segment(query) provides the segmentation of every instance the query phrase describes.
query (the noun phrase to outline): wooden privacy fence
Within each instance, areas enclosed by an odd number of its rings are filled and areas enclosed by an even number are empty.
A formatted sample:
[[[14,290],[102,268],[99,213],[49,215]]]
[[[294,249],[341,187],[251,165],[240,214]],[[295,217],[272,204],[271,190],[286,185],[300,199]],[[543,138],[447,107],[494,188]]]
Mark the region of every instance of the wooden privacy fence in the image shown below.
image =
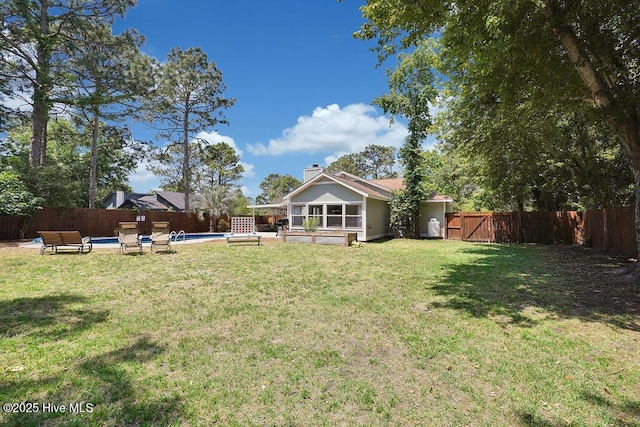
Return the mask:
[[[585,243],[593,247],[627,254],[637,258],[638,255],[636,241],[636,236],[635,215],[633,206],[624,208],[615,208],[587,211],[584,220],[584,229]]]
[[[181,212],[115,210],[89,209],[85,208],[43,208],[29,222],[25,234],[25,238],[33,238],[38,236],[37,232],[41,230],[78,230],[84,236],[112,236],[120,221],[135,221],[139,219],[145,219],[139,222],[141,232],[146,235],[151,231],[151,221],[170,221],[172,230],[190,232],[203,232],[209,230],[209,222],[207,217],[204,221],[199,221],[195,214],[189,214]],[[7,216],[0,216],[0,240],[14,240],[19,238],[19,232],[23,219],[19,217]]]
[[[140,218],[139,225],[142,234],[150,234],[152,221],[169,221],[171,225],[171,230],[179,231],[183,230],[188,233],[209,232],[209,218],[205,215],[204,221],[199,221],[194,213],[159,211],[112,210],[80,208],[57,208],[47,207],[38,211],[35,217],[30,219],[25,234],[25,238],[33,238],[38,237],[37,232],[43,230],[78,230],[83,236],[104,237],[118,235],[113,233],[120,221],[135,221]],[[19,233],[23,223],[23,218],[14,216],[0,216],[0,240],[15,240],[20,238]],[[270,217],[266,216],[256,216],[256,224],[262,224],[267,223]],[[227,216],[222,215],[226,221],[231,222]]]
[[[585,244],[595,247],[637,256],[637,250],[635,242],[635,223],[634,208],[624,207],[581,212],[571,211],[549,212],[511,212],[489,213],[447,213],[446,218],[446,239],[481,242],[514,243],[571,244]]]

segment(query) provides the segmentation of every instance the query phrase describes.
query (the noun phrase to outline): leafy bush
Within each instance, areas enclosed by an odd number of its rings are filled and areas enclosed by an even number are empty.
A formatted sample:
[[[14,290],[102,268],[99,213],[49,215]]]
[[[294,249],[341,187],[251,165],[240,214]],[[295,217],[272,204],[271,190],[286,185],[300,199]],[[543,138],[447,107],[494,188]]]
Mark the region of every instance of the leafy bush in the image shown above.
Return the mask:
[[[228,232],[230,229],[230,224],[223,218],[222,218],[218,221],[217,226],[217,230],[221,232]]]
[[[0,215],[10,215],[28,217],[33,216],[44,200],[39,197],[35,197],[32,193],[27,190],[25,185],[20,180],[17,175],[8,171],[0,172]]]
[[[389,225],[396,237],[405,238],[414,236],[415,232],[415,209],[411,199],[405,191],[400,190],[400,191],[395,192],[390,204],[390,220]]]
[[[313,217],[308,219],[303,220],[302,224],[305,231],[310,232],[314,232],[317,230],[319,222],[317,218]]]
[[[20,230],[20,238],[24,238],[24,235],[29,219],[34,216],[36,212],[41,206],[44,200],[43,198],[34,196],[31,192],[29,192],[16,174],[9,171],[2,171],[0,174],[0,215],[10,215],[22,217],[23,219]]]

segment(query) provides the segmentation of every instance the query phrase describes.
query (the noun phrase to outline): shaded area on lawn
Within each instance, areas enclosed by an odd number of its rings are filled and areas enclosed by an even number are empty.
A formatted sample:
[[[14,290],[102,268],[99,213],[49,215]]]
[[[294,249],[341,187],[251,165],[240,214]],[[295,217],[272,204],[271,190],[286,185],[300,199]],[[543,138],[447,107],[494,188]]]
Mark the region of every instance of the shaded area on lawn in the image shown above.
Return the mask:
[[[489,317],[505,323],[512,323],[524,326],[536,324],[547,314],[590,321],[598,321],[634,331],[640,331],[640,286],[629,281],[615,271],[629,264],[627,259],[591,249],[574,246],[553,246],[477,244],[462,251],[474,255],[474,262],[447,265],[448,273],[445,280],[433,287],[436,294],[446,297],[446,302],[434,302],[434,306],[462,310],[476,317]]]
[[[517,335],[527,337],[527,330],[557,319],[576,319],[582,322],[598,322],[636,334],[640,333],[640,285],[629,282],[620,271],[630,263],[625,257],[608,254],[601,251],[575,246],[562,246],[477,244],[460,250],[469,255],[469,262],[449,264],[444,279],[431,288],[443,299],[432,303],[434,307],[453,309],[475,317],[489,319],[504,328],[507,336],[511,327],[526,328]],[[607,420],[617,425],[639,426],[640,400],[635,393],[631,399],[620,396],[616,389],[601,388],[584,389],[578,398],[593,407],[593,413],[607,414],[613,418]],[[531,402],[516,415],[522,425],[549,426],[563,425],[556,417],[557,408],[553,404],[542,402],[539,407]],[[629,347],[621,345],[618,351],[630,356],[637,353],[636,338]],[[625,375],[625,371],[615,371],[610,375]]]
[[[53,340],[65,338],[79,333],[90,328],[93,324],[104,322],[107,318],[109,313],[105,310],[95,310],[87,309],[88,298],[79,295],[67,294],[49,295],[39,297],[21,298],[5,301],[0,301],[0,335],[8,337],[19,335],[31,336],[40,340]]]
[[[5,402],[25,402],[40,403],[47,402],[66,406],[66,413],[45,413],[42,409],[37,413],[17,413],[5,414],[5,425],[26,426],[36,426],[45,424],[92,425],[104,424],[115,425],[161,425],[178,424],[184,415],[183,405],[177,393],[157,398],[150,398],[140,394],[135,381],[137,368],[135,366],[150,361],[165,351],[165,347],[150,341],[148,337],[144,336],[137,339],[129,345],[82,360],[72,361],[68,367],[58,367],[58,374],[37,379],[24,372],[7,374],[0,384],[0,395],[5,396]],[[71,412],[69,403],[84,402],[85,412]]]
[[[614,402],[610,391],[605,389],[602,394],[596,394],[587,392],[583,393],[582,398],[593,406],[596,412],[598,406],[606,408],[613,414],[613,420],[608,421],[617,426],[636,426],[640,425],[640,402],[635,402],[625,399],[619,404]],[[568,425],[568,422],[561,423],[553,420],[553,405],[548,405],[538,412],[528,411],[520,413],[519,418],[522,425],[530,426],[549,427],[556,427],[562,425]],[[603,420],[603,425],[610,425]]]

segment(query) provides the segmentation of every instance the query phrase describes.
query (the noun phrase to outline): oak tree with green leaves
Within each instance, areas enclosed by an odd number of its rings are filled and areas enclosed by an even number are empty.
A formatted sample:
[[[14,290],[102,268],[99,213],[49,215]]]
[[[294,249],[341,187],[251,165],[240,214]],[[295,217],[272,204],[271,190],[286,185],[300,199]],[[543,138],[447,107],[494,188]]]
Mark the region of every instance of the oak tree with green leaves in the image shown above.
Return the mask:
[[[44,201],[42,198],[34,196],[26,187],[18,175],[14,171],[7,169],[0,172],[0,215],[17,216],[23,218],[20,230],[20,238],[23,239],[28,221],[33,217]]]
[[[264,204],[275,203],[282,200],[283,197],[298,187],[302,185],[302,182],[296,178],[288,174],[282,175],[276,173],[268,174],[259,185],[262,192],[256,199],[256,203]]]
[[[91,132],[87,133],[85,129],[77,128],[72,121],[57,118],[49,122],[48,136],[47,163],[37,168],[30,167],[28,163],[28,150],[31,131],[28,125],[11,127],[6,138],[0,141],[0,169],[12,169],[30,192],[43,198],[43,205],[51,207],[86,207],[88,203],[89,172],[91,167]],[[100,123],[101,133],[98,141],[96,185],[97,198],[103,197],[113,190],[132,191],[128,184],[128,176],[136,167],[138,163],[146,154],[147,145],[133,139],[127,128],[116,127]]]
[[[382,59],[400,49],[415,46],[427,38],[439,38],[441,67],[462,96],[472,97],[489,105],[497,103],[514,106],[526,101],[535,105],[538,112],[545,106],[558,105],[566,111],[576,111],[588,105],[611,132],[617,135],[635,182],[636,225],[636,242],[640,251],[640,121],[638,116],[640,85],[638,36],[640,3],[636,0],[578,0],[570,1],[548,0],[486,0],[482,1],[382,0],[368,0],[362,11],[366,21],[356,36],[377,41],[377,51]]]
[[[361,156],[360,153],[350,153],[341,156],[327,166],[327,172],[334,174],[341,172],[346,172],[356,176],[365,177],[367,172]]]
[[[446,193],[471,210],[582,210],[633,204],[633,180],[616,136],[606,131],[606,124],[598,123],[589,110],[569,112],[548,109],[539,112],[528,103],[509,108],[502,106],[482,106],[472,100],[455,98],[444,113],[445,120],[439,121],[441,148],[446,155],[449,172],[453,172],[452,164],[458,162],[458,171],[467,176],[467,182],[459,182],[465,187],[476,184],[475,192],[468,198],[450,190]]]
[[[329,165],[326,170],[330,173],[337,173],[343,171],[360,177],[373,179],[396,178],[397,174],[394,169],[396,154],[396,148],[372,144],[367,146],[360,152],[347,154],[340,157]]]

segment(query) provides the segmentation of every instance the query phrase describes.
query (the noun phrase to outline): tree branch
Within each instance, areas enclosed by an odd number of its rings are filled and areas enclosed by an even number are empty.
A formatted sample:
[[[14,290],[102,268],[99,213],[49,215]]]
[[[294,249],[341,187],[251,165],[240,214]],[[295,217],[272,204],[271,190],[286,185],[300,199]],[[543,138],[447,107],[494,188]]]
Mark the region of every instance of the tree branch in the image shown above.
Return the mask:
[[[541,10],[556,37],[564,47],[568,57],[572,64],[579,74],[582,80],[591,94],[596,105],[601,108],[606,109],[612,107],[612,101],[609,88],[591,60],[586,50],[572,29],[565,25],[561,24],[557,16],[549,4],[549,0],[540,3]]]

